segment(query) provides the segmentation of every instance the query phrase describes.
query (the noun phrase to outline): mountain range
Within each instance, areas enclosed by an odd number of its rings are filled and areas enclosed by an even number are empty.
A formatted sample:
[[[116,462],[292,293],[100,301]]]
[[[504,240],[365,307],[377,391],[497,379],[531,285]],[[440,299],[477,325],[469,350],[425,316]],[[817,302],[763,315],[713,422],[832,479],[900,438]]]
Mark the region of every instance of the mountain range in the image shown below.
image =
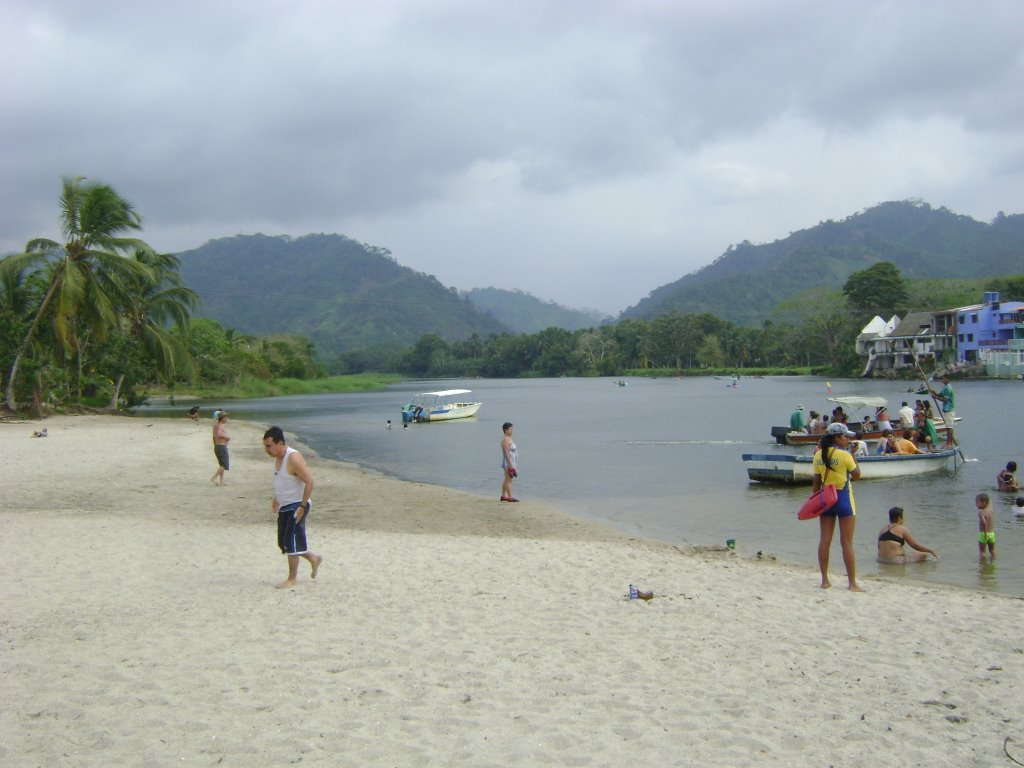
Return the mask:
[[[706,312],[741,326],[759,326],[777,304],[812,287],[839,288],[851,274],[880,261],[891,261],[906,278],[975,278],[1024,273],[1024,215],[998,215],[990,224],[918,201],[885,202],[841,221],[826,221],[769,244],[754,245],[746,241],[729,249],[709,265],[652,291],[644,300],[622,312],[619,319],[650,319],[671,310],[687,313]]]
[[[182,278],[202,297],[201,314],[246,334],[298,333],[309,337],[325,360],[354,349],[388,346],[405,349],[430,332],[450,342],[502,333],[534,333],[554,325],[571,330],[595,326],[608,319],[593,310],[572,310],[522,292],[480,287],[463,293],[442,285],[436,278],[400,265],[387,250],[334,234],[312,234],[297,238],[256,234],[213,240],[196,249],[179,254]],[[651,292],[644,300],[624,311],[618,319],[651,319],[671,310],[687,313],[708,313],[740,325],[759,326],[779,303],[813,287],[840,288],[851,274],[880,261],[891,261],[906,278],[972,278],[1024,273],[1024,215],[999,215],[989,224],[917,201],[886,202],[840,221],[826,221],[769,244],[744,243],[730,247],[711,264]]]

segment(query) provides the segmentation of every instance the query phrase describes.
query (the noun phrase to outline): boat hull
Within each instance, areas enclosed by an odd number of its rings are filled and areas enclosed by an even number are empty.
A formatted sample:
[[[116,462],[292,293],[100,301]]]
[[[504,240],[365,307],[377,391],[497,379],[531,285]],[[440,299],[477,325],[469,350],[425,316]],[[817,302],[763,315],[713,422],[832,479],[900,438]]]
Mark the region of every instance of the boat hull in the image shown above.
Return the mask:
[[[945,449],[929,453],[905,455],[860,456],[856,460],[861,472],[861,480],[883,479],[928,473],[945,469],[956,453],[957,449]],[[813,480],[813,456],[788,454],[742,454],[749,480],[770,483],[797,484],[811,484]]]
[[[478,402],[468,403],[460,402],[456,403],[447,403],[423,409],[417,412],[413,410],[402,410],[403,422],[413,423],[418,422],[438,422],[472,417],[478,412],[482,404]]]

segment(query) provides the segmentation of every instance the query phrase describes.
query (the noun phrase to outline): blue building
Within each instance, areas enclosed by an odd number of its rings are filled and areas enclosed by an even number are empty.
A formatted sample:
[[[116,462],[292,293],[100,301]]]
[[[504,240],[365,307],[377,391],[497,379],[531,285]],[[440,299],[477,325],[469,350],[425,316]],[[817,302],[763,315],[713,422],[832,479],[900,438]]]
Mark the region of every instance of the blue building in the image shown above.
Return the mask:
[[[1001,302],[999,292],[986,292],[982,304],[956,308],[956,342],[958,362],[966,364],[987,364],[1010,355],[1014,356],[1024,354],[1024,301]]]

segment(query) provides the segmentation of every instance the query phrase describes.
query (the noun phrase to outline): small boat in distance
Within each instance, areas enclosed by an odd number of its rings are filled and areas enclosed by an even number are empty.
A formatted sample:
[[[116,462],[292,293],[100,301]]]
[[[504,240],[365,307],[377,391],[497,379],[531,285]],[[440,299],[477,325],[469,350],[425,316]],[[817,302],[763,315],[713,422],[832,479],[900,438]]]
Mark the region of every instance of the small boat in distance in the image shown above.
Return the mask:
[[[481,407],[482,402],[473,402],[463,396],[471,394],[471,390],[463,389],[456,389],[433,392],[419,393],[401,410],[403,423],[430,422],[467,418],[475,415]]]
[[[884,479],[932,472],[947,468],[948,460],[957,454],[958,448],[949,448],[921,454],[894,454],[857,456],[856,460],[861,472],[860,480]],[[742,454],[749,480],[769,483],[810,484],[813,480],[812,455],[776,454]]]

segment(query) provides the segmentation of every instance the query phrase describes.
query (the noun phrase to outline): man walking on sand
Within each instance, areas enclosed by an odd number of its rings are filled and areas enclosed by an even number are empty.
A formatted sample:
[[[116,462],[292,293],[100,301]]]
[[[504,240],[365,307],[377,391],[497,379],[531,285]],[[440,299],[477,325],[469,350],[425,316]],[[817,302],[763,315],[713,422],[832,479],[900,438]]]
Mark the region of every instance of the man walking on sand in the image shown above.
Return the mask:
[[[218,469],[211,478],[212,484],[224,486],[225,471],[229,470],[229,455],[228,444],[231,438],[226,431],[228,412],[220,411],[213,428],[212,434],[215,457],[218,463]]]
[[[299,559],[304,558],[311,563],[311,578],[315,579],[323,558],[318,554],[309,551],[307,546],[305,524],[311,508],[311,495],[314,485],[313,478],[301,453],[286,446],[283,430],[275,426],[267,430],[263,439],[263,445],[267,454],[274,458],[274,496],[272,500],[272,510],[278,517],[278,544],[281,550],[288,558],[288,579],[277,586],[278,590],[296,587]]]

